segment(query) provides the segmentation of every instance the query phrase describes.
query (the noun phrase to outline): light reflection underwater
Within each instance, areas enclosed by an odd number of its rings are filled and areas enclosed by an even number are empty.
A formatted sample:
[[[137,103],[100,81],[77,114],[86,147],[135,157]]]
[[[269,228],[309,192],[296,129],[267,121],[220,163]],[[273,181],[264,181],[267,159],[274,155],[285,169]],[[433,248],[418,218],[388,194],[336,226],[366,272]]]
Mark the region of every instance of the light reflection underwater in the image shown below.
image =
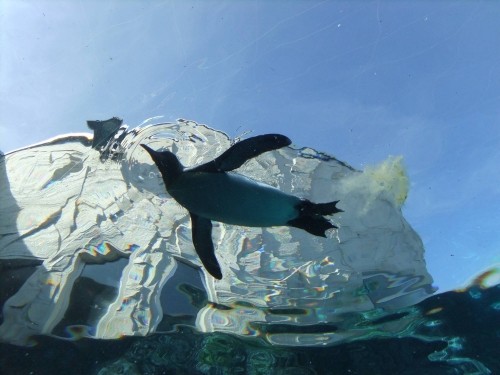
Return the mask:
[[[346,211],[334,221],[339,228],[326,239],[315,238],[289,228],[243,228],[220,224],[214,225],[214,241],[225,278],[218,283],[203,271],[194,252],[186,212],[165,193],[159,174],[137,146],[142,142],[172,149],[189,165],[212,159],[232,142],[225,134],[186,120],[130,130],[112,118],[116,132],[99,141],[89,142],[90,137],[64,137],[7,155],[1,159],[7,177],[0,180],[12,197],[0,202],[2,224],[0,262],[6,276],[23,270],[19,284],[2,297],[3,309],[0,337],[3,341],[19,345],[29,345],[44,336],[73,341],[101,338],[126,340],[128,336],[170,335],[183,331],[186,340],[204,340],[197,332],[205,333],[213,348],[223,333],[280,347],[299,348],[347,345],[381,339],[410,337],[426,342],[446,342],[433,358],[437,361],[455,361],[467,345],[455,335],[442,336],[450,309],[439,305],[423,308],[435,290],[426,268],[421,240],[401,215],[401,207],[407,194],[408,184],[400,158],[390,158],[379,166],[357,171],[332,157],[314,150],[289,148],[258,157],[242,167],[242,173],[288,192],[320,201],[325,196],[340,198]],[[480,303],[498,281],[498,268],[494,268],[475,278],[472,288],[466,289],[468,297]],[[29,180],[29,168],[22,168],[24,162],[33,162],[32,153],[37,155],[36,173],[52,176],[53,180]],[[247,362],[258,361],[270,354],[247,353]],[[499,312],[497,300],[489,302],[486,311]],[[36,266],[24,266],[20,259],[35,262]],[[207,354],[202,357],[210,364],[214,356]],[[72,150],[72,158],[56,156],[68,154],[68,147]],[[24,181],[23,190],[15,184]]]
[[[177,303],[162,298],[163,291],[182,265],[199,268],[201,263],[193,248],[188,214],[165,191],[160,174],[141,144],[147,144],[156,150],[171,149],[185,165],[202,164],[227,149],[234,142],[223,133],[191,121],[148,125],[130,130],[117,117],[106,121],[89,121],[94,136],[64,136],[9,154],[1,159],[7,176],[2,181],[18,208],[3,225],[1,261],[22,258],[43,262],[17,291],[4,302],[0,338],[21,345],[33,335],[60,333],[62,321],[69,326],[88,325],[95,338],[115,338],[130,335],[146,335],[156,332],[166,311]],[[216,282],[202,269],[186,282],[205,292],[208,303],[194,308],[194,326],[201,332],[221,331],[245,336],[258,334],[252,324],[280,324],[285,322],[298,326],[332,323],[340,327],[326,342],[325,335],[276,334],[263,336],[280,345],[322,345],[340,342],[364,335],[338,322],[357,320],[350,315],[378,309],[389,311],[418,303],[433,293],[432,279],[425,266],[423,245],[419,237],[402,216],[401,208],[408,191],[408,183],[401,158],[391,158],[377,166],[357,171],[335,158],[308,148],[285,147],[259,156],[246,162],[237,172],[257,181],[273,186],[286,193],[319,202],[339,199],[345,212],[329,217],[339,229],[329,231],[327,238],[317,237],[290,227],[250,228],[214,223],[213,238],[224,279]],[[92,285],[102,292],[84,291],[86,299],[71,292],[75,285]],[[30,173],[35,172],[52,178],[32,180]],[[5,211],[14,204],[6,200],[0,208]],[[83,277],[91,277],[96,283],[77,281]],[[75,316],[69,319],[67,311],[70,307]],[[85,316],[76,317],[79,310],[87,312]],[[223,310],[211,306],[229,306]],[[305,313],[290,314],[291,310]]]
[[[493,306],[500,297],[500,286],[484,288],[479,285],[472,285],[463,292],[449,292],[431,297],[414,306],[398,310],[389,315],[381,310],[371,311],[359,314],[351,330],[370,328],[365,337],[335,345],[311,348],[270,345],[268,340],[262,337],[263,333],[270,336],[282,333],[293,335],[297,331],[313,334],[323,333],[326,338],[335,333],[335,325],[328,324],[305,327],[271,324],[253,327],[247,334],[258,338],[251,339],[218,332],[201,334],[179,316],[170,318],[170,323],[163,332],[142,338],[121,338],[120,350],[111,351],[104,349],[117,340],[93,340],[80,348],[81,364],[89,357],[89,348],[100,348],[92,356],[94,373],[104,374],[128,373],[125,369],[133,369],[138,373],[159,373],[171,371],[183,371],[190,374],[232,373],[299,374],[352,373],[364,374],[379,373],[417,374],[495,374],[500,368],[496,348],[499,331],[492,329],[499,313]],[[38,337],[39,344],[32,349],[0,345],[0,351],[9,349],[11,361],[28,353],[30,358],[43,357],[57,342]],[[86,341],[88,327],[69,327],[66,340]],[[382,327],[400,322],[407,321],[397,335],[389,333]],[[477,290],[481,291],[479,299],[470,296]],[[244,311],[246,306],[233,306],[235,310]],[[58,353],[63,353],[65,349],[60,348]]]

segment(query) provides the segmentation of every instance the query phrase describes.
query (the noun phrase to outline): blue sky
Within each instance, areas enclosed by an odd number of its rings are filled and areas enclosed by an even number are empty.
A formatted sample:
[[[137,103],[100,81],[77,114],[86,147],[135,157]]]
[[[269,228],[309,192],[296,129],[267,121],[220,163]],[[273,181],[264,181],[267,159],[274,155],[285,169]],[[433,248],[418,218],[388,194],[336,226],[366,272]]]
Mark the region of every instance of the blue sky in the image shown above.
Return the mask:
[[[470,276],[499,261],[500,245],[500,79],[500,3],[488,1],[361,1],[345,2],[319,1],[19,1],[5,0],[0,3],[0,150],[6,152],[62,133],[87,131],[85,121],[119,116],[132,127],[153,116],[164,116],[164,120],[188,118],[224,131],[233,137],[250,130],[255,133],[278,132],[288,135],[297,145],[313,147],[331,154],[357,168],[382,161],[389,155],[404,155],[412,187],[403,214],[424,239],[428,267],[442,291],[463,284]]]

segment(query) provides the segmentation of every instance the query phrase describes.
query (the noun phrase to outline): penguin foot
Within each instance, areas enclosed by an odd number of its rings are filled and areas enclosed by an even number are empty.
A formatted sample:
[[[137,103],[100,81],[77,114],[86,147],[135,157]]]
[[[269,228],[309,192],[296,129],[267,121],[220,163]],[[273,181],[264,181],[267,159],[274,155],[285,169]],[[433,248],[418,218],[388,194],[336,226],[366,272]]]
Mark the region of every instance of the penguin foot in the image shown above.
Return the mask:
[[[325,203],[314,203],[305,199],[298,205],[299,215],[297,218],[290,220],[287,224],[290,226],[306,230],[307,232],[317,236],[326,237],[326,229],[339,228],[322,216],[329,215],[344,211],[335,206],[340,201],[336,201]]]
[[[322,216],[327,215],[331,215],[339,212],[343,212],[343,210],[336,207],[336,206],[339,201],[335,201],[326,203],[314,203],[305,199],[300,203],[298,208],[301,216],[309,216],[320,215]]]
[[[338,227],[334,225],[325,218],[319,215],[313,216],[300,216],[287,222],[287,225],[298,228],[302,229],[313,235],[322,237],[326,237],[326,230]]]

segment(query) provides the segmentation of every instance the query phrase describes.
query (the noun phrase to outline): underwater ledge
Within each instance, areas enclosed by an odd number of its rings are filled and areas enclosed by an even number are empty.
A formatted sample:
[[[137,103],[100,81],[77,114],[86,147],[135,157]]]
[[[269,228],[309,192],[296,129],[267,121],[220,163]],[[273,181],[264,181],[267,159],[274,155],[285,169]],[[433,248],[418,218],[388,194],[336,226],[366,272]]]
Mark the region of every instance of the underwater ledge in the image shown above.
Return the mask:
[[[226,134],[188,120],[129,128],[118,118],[88,123],[94,134],[65,135],[0,156],[0,299],[3,308],[0,317],[0,370],[4,373],[47,373],[56,371],[87,374],[164,372],[173,369],[191,374],[211,373],[212,368],[260,373],[275,371],[320,374],[331,368],[330,360],[335,357],[338,370],[361,374],[377,368],[382,373],[446,373],[451,367],[455,373],[490,373],[499,367],[490,345],[496,334],[487,326],[498,317],[498,286],[487,288],[499,270],[493,269],[476,279],[470,288],[433,296],[432,278],[426,269],[422,241],[400,213],[408,192],[408,182],[401,158],[391,158],[377,166],[358,171],[330,155],[295,145],[261,155],[242,166],[237,172],[288,193],[320,202],[338,198],[344,212],[331,218],[339,230],[332,230],[324,240],[292,228],[247,228],[215,223],[214,228],[215,251],[224,273],[223,281],[215,281],[203,268],[193,248],[188,214],[166,193],[159,172],[139,145],[144,142],[157,149],[172,149],[186,165],[198,165],[214,158],[234,143]]]
[[[6,276],[2,279],[0,341],[29,346],[32,335],[48,335],[110,339],[126,336],[144,336],[155,333],[169,310],[188,310],[194,327],[201,332],[227,332],[244,336],[259,336],[257,326],[267,330],[273,325],[307,326],[330,324],[335,327],[335,335],[277,333],[263,336],[278,345],[319,346],[353,340],[366,334],[361,326],[354,332],[349,325],[365,312],[376,311],[378,315],[390,315],[392,310],[413,305],[433,294],[432,278],[426,269],[422,241],[402,216],[401,209],[408,192],[408,181],[401,158],[390,158],[378,166],[359,171],[329,155],[309,148],[294,145],[267,152],[248,161],[236,171],[242,175],[291,195],[317,202],[338,200],[343,211],[328,218],[337,229],[329,230],[324,239],[291,227],[242,227],[215,222],[212,235],[224,279],[216,280],[206,272],[194,250],[187,211],[167,194],[158,169],[141,145],[146,144],[155,150],[170,149],[186,166],[199,165],[211,160],[237,141],[210,127],[181,119],[174,123],[144,124],[131,130],[117,117],[108,120],[87,122],[94,134],[63,135],[7,154],[0,159],[0,220],[0,266]],[[204,305],[191,304],[193,290],[207,300]],[[73,291],[78,284],[80,296]]]
[[[315,201],[340,200],[343,211],[330,219],[338,229],[330,230],[326,238],[321,238],[291,227],[251,228],[215,223],[213,233],[217,256],[224,275],[223,280],[217,281],[206,273],[193,249],[188,214],[166,193],[160,174],[141,144],[147,144],[156,149],[171,149],[185,165],[198,165],[210,160],[234,143],[226,134],[191,121],[179,120],[175,123],[145,124],[131,130],[117,117],[108,120],[87,122],[94,134],[65,135],[9,153],[0,159],[1,180],[0,217],[0,265],[5,275],[2,279],[0,340],[20,345],[29,345],[32,336],[43,334],[69,337],[116,338],[154,333],[161,324],[166,311],[173,310],[196,289],[198,295],[205,294],[206,304],[185,306],[195,318],[193,324],[200,332],[228,332],[245,336],[257,335],[251,327],[286,324],[304,327],[329,323],[337,327],[329,342],[333,344],[363,336],[362,329],[353,336],[348,323],[361,313],[374,310],[382,313],[416,303],[433,294],[432,279],[426,269],[422,242],[400,213],[408,191],[407,178],[400,158],[390,158],[379,166],[358,171],[331,156],[309,148],[292,146],[259,155],[238,169],[238,173],[287,193]],[[300,337],[284,333],[270,336],[279,345],[325,345],[325,335],[304,334]],[[180,285],[168,280],[190,273],[190,278],[180,284],[194,286],[174,294]],[[188,273],[185,265],[197,271]],[[295,310],[306,312],[301,314],[288,313]],[[73,293],[78,284],[80,295]],[[226,310],[213,306],[230,306]]]

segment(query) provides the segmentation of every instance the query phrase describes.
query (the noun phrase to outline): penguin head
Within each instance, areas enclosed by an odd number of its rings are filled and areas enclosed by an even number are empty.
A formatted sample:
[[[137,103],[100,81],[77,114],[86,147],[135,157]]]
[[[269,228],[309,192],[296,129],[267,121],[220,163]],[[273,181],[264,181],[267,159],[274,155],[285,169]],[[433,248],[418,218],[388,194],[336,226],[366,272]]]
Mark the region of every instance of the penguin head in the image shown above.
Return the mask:
[[[168,189],[171,184],[183,171],[183,167],[175,154],[169,151],[163,151],[159,152],[152,149],[148,146],[144,144],[140,144],[149,154],[153,160],[160,171],[165,184]]]

